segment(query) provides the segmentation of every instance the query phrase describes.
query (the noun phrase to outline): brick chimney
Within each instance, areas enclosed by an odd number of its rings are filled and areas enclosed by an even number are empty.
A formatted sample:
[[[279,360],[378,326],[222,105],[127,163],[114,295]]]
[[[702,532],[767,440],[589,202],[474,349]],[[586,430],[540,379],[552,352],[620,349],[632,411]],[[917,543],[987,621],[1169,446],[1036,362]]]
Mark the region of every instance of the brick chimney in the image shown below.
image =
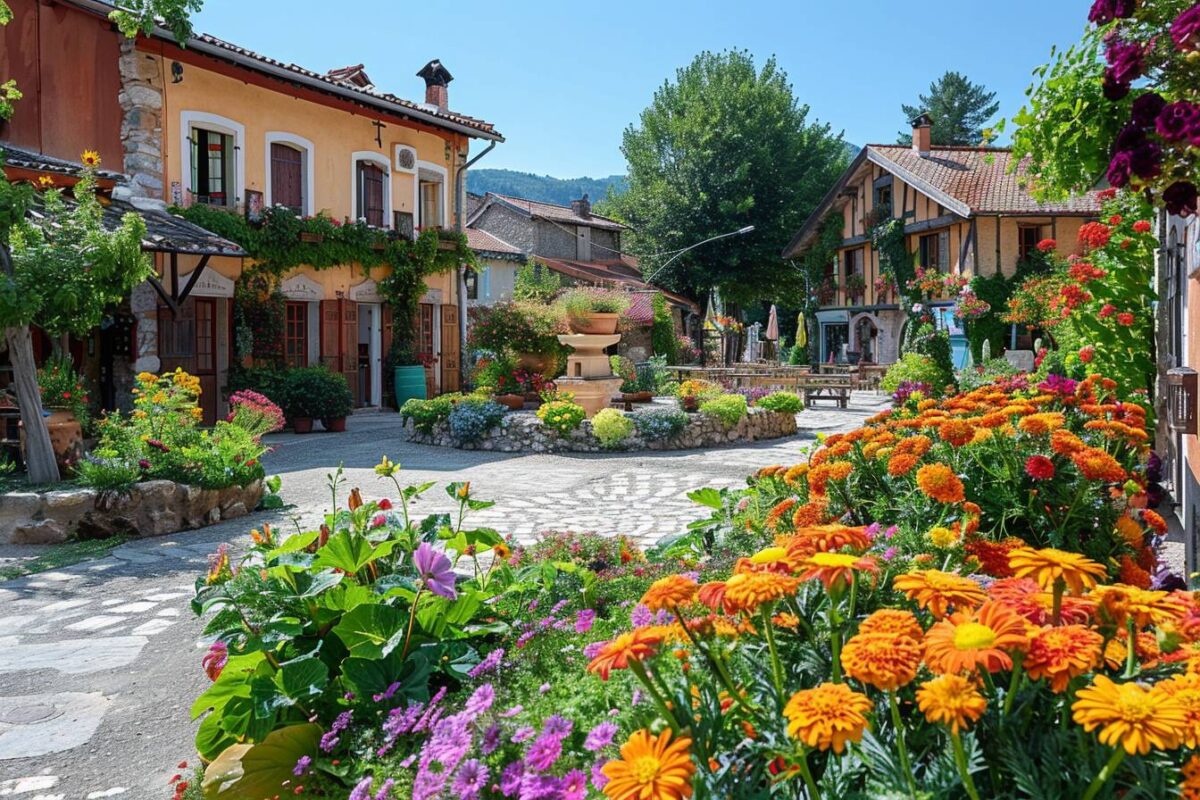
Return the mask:
[[[921,157],[928,157],[931,149],[931,134],[932,120],[927,113],[923,113],[912,121],[912,146],[914,151]]]
[[[450,72],[443,66],[439,60],[435,59],[428,62],[416,75],[424,79],[426,86],[425,102],[444,111],[448,109],[448,83],[454,79]]]
[[[572,201],[570,205],[573,213],[577,216],[585,219],[590,217],[590,203],[588,194],[584,193],[581,199]]]

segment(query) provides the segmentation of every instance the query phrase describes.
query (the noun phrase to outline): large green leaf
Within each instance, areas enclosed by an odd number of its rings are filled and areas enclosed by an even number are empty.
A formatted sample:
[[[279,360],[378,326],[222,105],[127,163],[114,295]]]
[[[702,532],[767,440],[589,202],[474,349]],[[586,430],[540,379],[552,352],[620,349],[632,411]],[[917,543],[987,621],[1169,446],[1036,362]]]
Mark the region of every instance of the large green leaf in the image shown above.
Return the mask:
[[[348,687],[360,698],[370,697],[382,693],[396,681],[402,685],[392,698],[407,697],[418,700],[426,700],[428,693],[428,678],[432,668],[427,657],[420,651],[412,653],[402,660],[399,649],[394,649],[383,659],[372,659],[353,657],[347,659],[342,663],[343,678]]]
[[[395,636],[402,632],[406,617],[399,609],[377,603],[365,603],[346,613],[332,631],[346,646],[353,656],[365,658],[382,658],[396,646]]]
[[[292,700],[301,700],[321,693],[328,684],[329,674],[327,666],[317,657],[307,656],[283,664],[275,677],[275,684]]]
[[[214,713],[208,715],[200,724],[195,737],[195,744],[197,751],[203,759],[211,761],[226,748],[237,743],[236,739],[227,733],[220,725],[222,715]]]
[[[690,500],[706,507],[718,510],[722,509],[722,495],[718,490],[710,487],[705,487],[688,493],[687,496]]]
[[[201,786],[206,800],[252,800],[281,796],[285,790],[285,783],[295,780],[291,770],[302,756],[316,756],[322,730],[317,724],[306,723],[284,727],[271,733],[260,743],[251,745],[241,744],[230,746],[208,765]]]
[[[417,614],[417,620],[424,633],[435,638],[446,636],[463,636],[462,627],[472,620],[474,616],[483,604],[480,594],[474,590],[461,591],[454,602],[439,596],[426,596],[422,602]]]
[[[374,558],[374,549],[371,544],[365,537],[346,531],[341,531],[329,537],[326,545],[319,550],[314,566],[318,568],[327,568],[338,569],[350,574],[356,574]]]
[[[251,678],[266,661],[263,652],[256,651],[245,655],[233,656],[229,658],[218,679],[196,698],[190,710],[192,720],[209,709],[219,710],[234,697],[249,697],[249,686]]]

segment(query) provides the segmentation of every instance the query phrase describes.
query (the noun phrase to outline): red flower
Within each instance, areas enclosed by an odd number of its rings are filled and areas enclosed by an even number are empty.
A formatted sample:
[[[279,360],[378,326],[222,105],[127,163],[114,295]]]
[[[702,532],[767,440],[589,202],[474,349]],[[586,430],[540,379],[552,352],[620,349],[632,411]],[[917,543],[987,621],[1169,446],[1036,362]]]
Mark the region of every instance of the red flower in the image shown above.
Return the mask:
[[[1098,316],[1102,319],[1107,318],[1116,313],[1116,307],[1111,304],[1106,303],[1099,312]]]
[[[1028,476],[1035,480],[1048,480],[1053,478],[1055,474],[1055,468],[1053,462],[1047,457],[1043,455],[1033,455],[1028,458],[1025,463],[1025,471]]]
[[[1119,225],[1124,219],[1119,215],[1114,215],[1109,218],[1109,224],[1114,225]]]
[[[1150,222],[1145,220],[1140,220],[1133,223],[1132,228],[1136,233],[1146,233],[1150,232],[1152,227]]]
[[[1078,241],[1083,247],[1085,251],[1103,247],[1107,245],[1111,236],[1111,229],[1102,223],[1096,222],[1088,222],[1081,226],[1078,235]]]
[[[1042,252],[1049,252],[1055,250],[1057,246],[1056,240],[1052,238],[1047,238],[1038,242],[1036,246],[1037,249]]]
[[[1097,193],[1097,198],[1102,201],[1110,200],[1116,196],[1117,192],[1116,188],[1107,188]]]
[[[389,499],[385,498],[379,501],[377,505],[380,510],[389,510],[393,508],[392,503]]]
[[[1067,284],[1060,289],[1060,294],[1064,301],[1067,309],[1073,309],[1087,302],[1091,299],[1091,295],[1077,284]]]
[[[1083,363],[1089,363],[1093,360],[1095,352],[1095,347],[1091,345],[1087,345],[1079,349],[1078,356]]]
[[[1134,323],[1134,315],[1129,312],[1122,312],[1117,315],[1117,321],[1120,325],[1128,327]]]
[[[1086,283],[1093,280],[1101,279],[1107,275],[1106,271],[1086,261],[1074,261],[1068,269],[1068,274],[1074,280],[1080,283]]]
[[[69,400],[71,397],[71,393],[68,391],[63,391],[62,394],[63,399]]]

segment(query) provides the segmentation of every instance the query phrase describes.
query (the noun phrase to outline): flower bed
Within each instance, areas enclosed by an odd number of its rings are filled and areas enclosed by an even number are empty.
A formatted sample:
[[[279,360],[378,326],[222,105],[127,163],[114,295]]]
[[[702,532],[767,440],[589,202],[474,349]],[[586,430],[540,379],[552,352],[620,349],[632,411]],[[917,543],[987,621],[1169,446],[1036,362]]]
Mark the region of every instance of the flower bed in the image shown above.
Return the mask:
[[[641,413],[628,415],[634,422],[634,428],[622,442],[606,444],[594,434],[592,421],[582,420],[576,428],[563,434],[557,433],[531,412],[515,412],[504,415],[497,424],[474,440],[465,441],[454,435],[445,421],[419,427],[410,419],[405,426],[409,441],[437,446],[508,452],[595,452],[607,449],[634,450],[675,450],[707,447],[738,442],[780,438],[797,434],[795,414],[750,408],[745,416],[729,425],[715,415],[689,414],[681,431],[671,434],[668,429],[659,439],[637,423]]]
[[[1163,797],[1200,790],[1200,758],[1183,749],[1200,741],[1200,603],[1151,561],[1165,525],[1149,506],[1144,410],[1117,397],[1113,383],[1097,378],[1038,387],[1015,380],[937,402],[916,401],[818,445],[800,465],[763,468],[740,490],[702,489],[691,494],[713,517],[645,554],[625,540],[558,532],[522,548],[463,523],[472,510],[486,508],[463,483],[446,487],[459,511],[418,521],[409,506],[431,486],[396,487],[396,501],[352,502],[318,530],[280,542],[261,530],[244,566],[219,553],[198,585],[196,610],[215,612],[207,629],[219,638],[204,661],[214,683],[192,709],[202,716],[197,749],[212,761],[203,782],[263,796],[465,798],[549,797],[676,800],[686,797]],[[385,460],[376,470],[394,479],[396,467]],[[447,557],[426,549],[442,541]]]

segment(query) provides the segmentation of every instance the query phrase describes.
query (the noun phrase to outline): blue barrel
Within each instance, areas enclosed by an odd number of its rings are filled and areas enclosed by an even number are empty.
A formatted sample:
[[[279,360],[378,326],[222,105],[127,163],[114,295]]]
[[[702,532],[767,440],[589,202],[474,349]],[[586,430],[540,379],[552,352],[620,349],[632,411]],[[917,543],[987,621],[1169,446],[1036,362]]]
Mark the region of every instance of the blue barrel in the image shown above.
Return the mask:
[[[426,389],[425,368],[420,365],[411,365],[409,366],[395,366],[394,371],[394,385],[397,407],[401,406],[407,399],[426,399]]]

